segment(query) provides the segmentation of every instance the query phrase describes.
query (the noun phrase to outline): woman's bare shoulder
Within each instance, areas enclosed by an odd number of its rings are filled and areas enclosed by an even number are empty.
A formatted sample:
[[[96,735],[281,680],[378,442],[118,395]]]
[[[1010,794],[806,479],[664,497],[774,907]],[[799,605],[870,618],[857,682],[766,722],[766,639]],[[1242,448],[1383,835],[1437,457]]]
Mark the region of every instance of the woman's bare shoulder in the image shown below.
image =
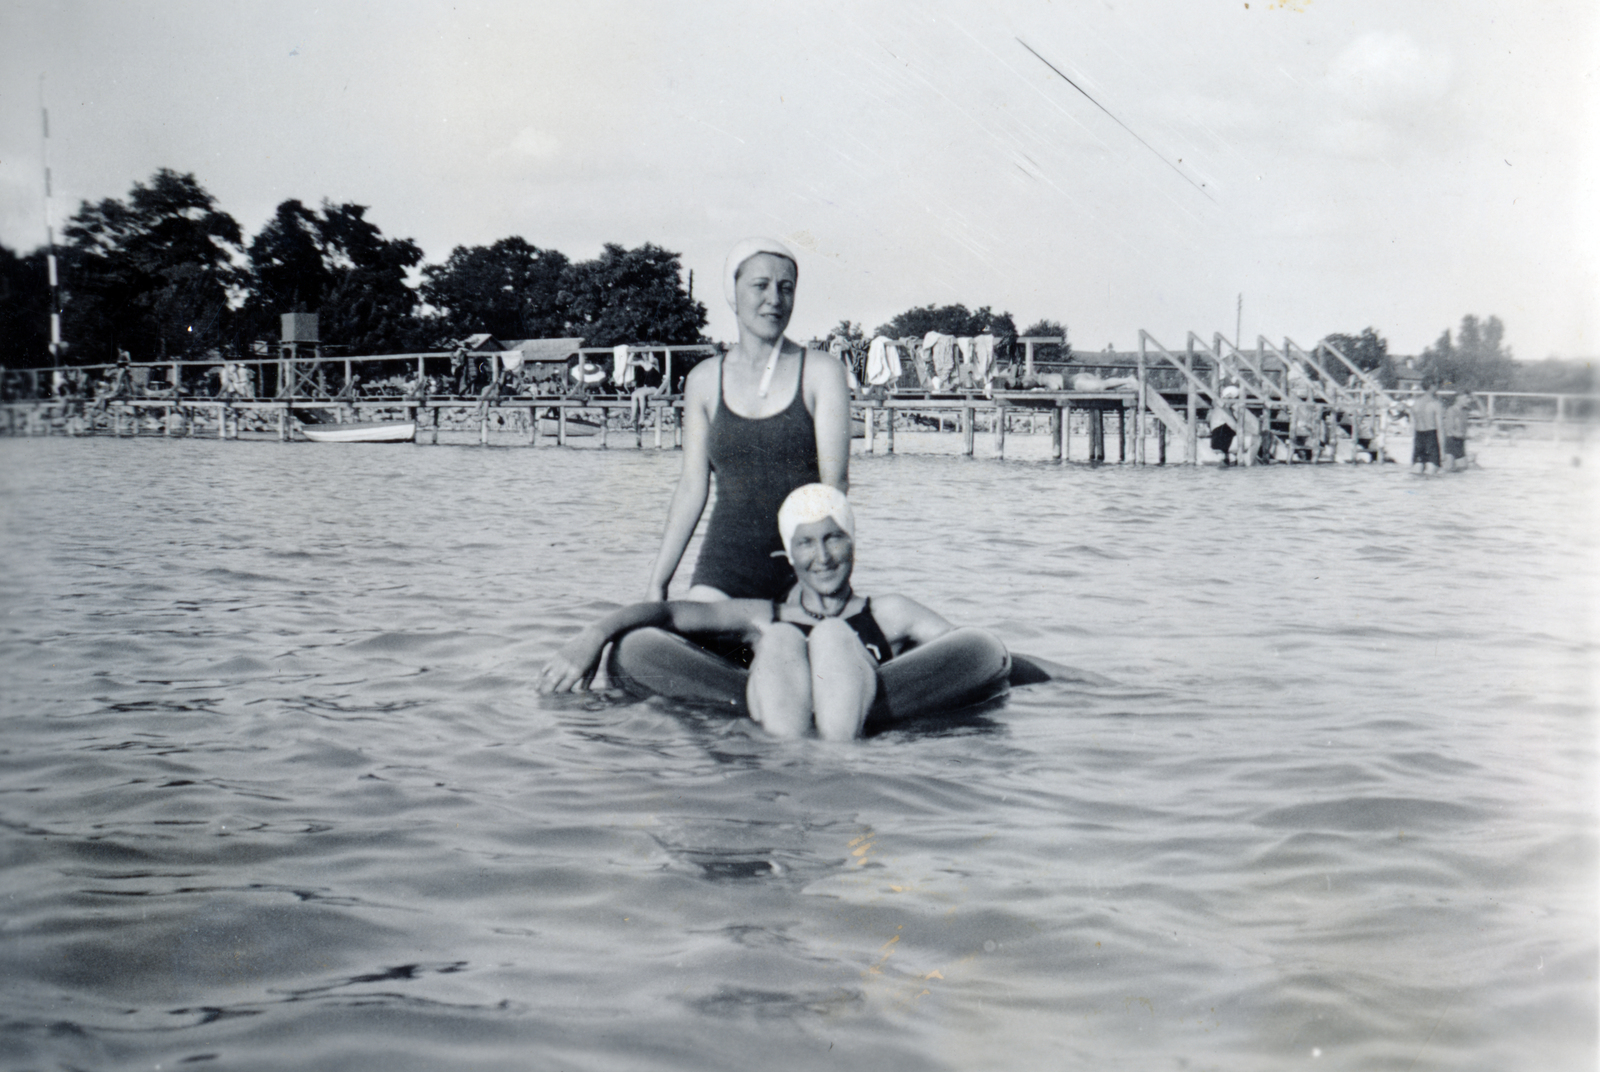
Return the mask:
[[[687,404],[703,404],[714,399],[719,379],[718,375],[722,358],[719,356],[706,359],[693,367],[684,378],[684,396]]]
[[[843,365],[837,357],[828,351],[807,348],[804,353],[805,371],[808,383],[822,388],[849,389]]]
[[[721,356],[714,356],[697,363],[687,374],[685,378],[685,388],[686,392],[702,389],[716,381],[718,372],[722,360]]]

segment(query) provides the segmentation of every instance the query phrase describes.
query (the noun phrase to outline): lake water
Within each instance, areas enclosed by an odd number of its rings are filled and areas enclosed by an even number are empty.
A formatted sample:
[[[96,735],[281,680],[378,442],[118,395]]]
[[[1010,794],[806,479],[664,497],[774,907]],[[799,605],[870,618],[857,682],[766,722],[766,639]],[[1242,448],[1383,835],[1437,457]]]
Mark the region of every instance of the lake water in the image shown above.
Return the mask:
[[[1545,1070],[1594,1068],[1597,1032],[1595,457],[1539,444],[1484,447],[1482,471],[1426,480],[1397,467],[1095,468],[920,455],[905,435],[898,455],[855,458],[862,590],[913,593],[955,621],[991,628],[1016,650],[1093,671],[1116,683],[1033,686],[980,713],[913,724],[852,744],[772,740],[748,722],[601,695],[541,700],[528,685],[550,652],[583,621],[641,594],[678,464],[674,452],[48,438],[0,442],[0,833],[4,852],[0,1059],[5,1068],[472,1069],[1288,1069]]]

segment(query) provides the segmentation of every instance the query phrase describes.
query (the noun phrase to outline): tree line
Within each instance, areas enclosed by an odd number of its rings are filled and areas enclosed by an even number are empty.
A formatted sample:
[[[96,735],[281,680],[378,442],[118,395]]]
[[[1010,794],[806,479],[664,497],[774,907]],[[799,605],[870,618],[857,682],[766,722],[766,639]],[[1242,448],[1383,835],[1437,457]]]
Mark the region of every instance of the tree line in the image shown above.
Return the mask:
[[[648,243],[631,250],[608,242],[597,259],[576,262],[513,235],[486,246],[457,246],[442,263],[421,266],[423,252],[413,239],[386,236],[360,204],[286,200],[251,238],[192,175],[162,168],[123,198],[82,203],[64,227],[58,255],[65,364],[101,364],[126,351],[139,360],[217,356],[244,357],[277,343],[283,312],[317,312],[324,346],[361,356],[433,350],[480,331],[502,339],[582,336],[590,346],[705,343],[706,309],[685,288],[680,255]],[[1592,365],[1581,361],[1517,362],[1506,345],[1501,320],[1468,315],[1453,335],[1449,328],[1414,361],[1420,374],[1473,389],[1587,392],[1595,389]],[[0,364],[13,368],[48,365],[50,303],[45,249],[20,254],[0,244]],[[927,334],[1063,337],[1067,330],[1058,321],[1040,320],[1019,333],[1010,312],[932,304],[908,309],[874,332],[894,338]],[[1394,387],[1399,371],[1383,337],[1372,326],[1359,333],[1327,336],[1357,365]],[[1036,347],[1039,361],[1069,361],[1071,347]],[[845,320],[834,330],[849,342],[864,342],[863,326]]]
[[[121,350],[141,361],[205,356],[244,357],[278,341],[284,312],[316,312],[324,346],[363,356],[439,349],[479,331],[505,339],[582,336],[593,347],[632,343],[679,344],[701,342],[707,312],[685,289],[679,255],[648,243],[632,250],[608,242],[595,260],[577,261],[511,236],[488,246],[456,247],[443,263],[421,266],[418,286],[410,282],[424,255],[415,240],[386,236],[359,204],[282,202],[257,234],[247,239],[240,226],[192,176],[161,168],[148,182],[135,183],[127,198],[83,203],[63,228],[57,251],[65,365],[113,362]],[[0,362],[10,367],[48,365],[50,303],[44,249],[21,255],[0,245]]]
[[[1410,375],[1436,384],[1471,390],[1496,390],[1553,393],[1594,393],[1596,386],[1593,363],[1579,359],[1548,358],[1537,362],[1519,362],[1504,341],[1505,328],[1497,316],[1482,319],[1471,314],[1464,316],[1453,336],[1449,328],[1410,362]],[[1374,375],[1386,389],[1398,386],[1402,369],[1396,357],[1388,352],[1388,342],[1371,326],[1356,334],[1333,334],[1324,338],[1359,368]]]

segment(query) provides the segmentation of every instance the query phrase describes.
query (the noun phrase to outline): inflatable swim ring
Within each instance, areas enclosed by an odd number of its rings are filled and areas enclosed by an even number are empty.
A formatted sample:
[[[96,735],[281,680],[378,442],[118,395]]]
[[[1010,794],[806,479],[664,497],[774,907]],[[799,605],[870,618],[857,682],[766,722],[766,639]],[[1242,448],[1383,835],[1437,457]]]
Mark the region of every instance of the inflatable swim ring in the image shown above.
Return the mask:
[[[1012,685],[1034,684],[1052,680],[1053,675],[1037,661],[1010,654],[997,639],[979,629],[961,628],[896,657],[879,667],[880,689],[868,722],[887,718],[893,720],[970,706],[998,697]],[[657,696],[682,702],[725,709],[732,714],[748,715],[745,698],[747,670],[681,636],[652,626],[629,632],[614,642],[606,668],[610,683],[637,697]]]

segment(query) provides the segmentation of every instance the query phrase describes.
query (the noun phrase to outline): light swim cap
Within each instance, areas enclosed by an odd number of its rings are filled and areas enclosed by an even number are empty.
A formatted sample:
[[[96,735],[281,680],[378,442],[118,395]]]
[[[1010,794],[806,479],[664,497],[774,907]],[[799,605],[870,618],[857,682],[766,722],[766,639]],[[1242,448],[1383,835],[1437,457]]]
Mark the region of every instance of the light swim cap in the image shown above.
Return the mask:
[[[762,253],[767,253],[785,258],[795,264],[798,274],[798,261],[794,253],[783,243],[775,239],[765,238],[746,238],[737,243],[730,252],[725,263],[724,278],[725,297],[730,307],[736,309],[736,278],[739,267],[752,256]]]
[[[785,554],[789,553],[792,537],[797,527],[831,517],[846,534],[854,537],[855,521],[850,503],[844,493],[830,485],[814,483],[799,487],[788,495],[780,507],[777,518]]]

